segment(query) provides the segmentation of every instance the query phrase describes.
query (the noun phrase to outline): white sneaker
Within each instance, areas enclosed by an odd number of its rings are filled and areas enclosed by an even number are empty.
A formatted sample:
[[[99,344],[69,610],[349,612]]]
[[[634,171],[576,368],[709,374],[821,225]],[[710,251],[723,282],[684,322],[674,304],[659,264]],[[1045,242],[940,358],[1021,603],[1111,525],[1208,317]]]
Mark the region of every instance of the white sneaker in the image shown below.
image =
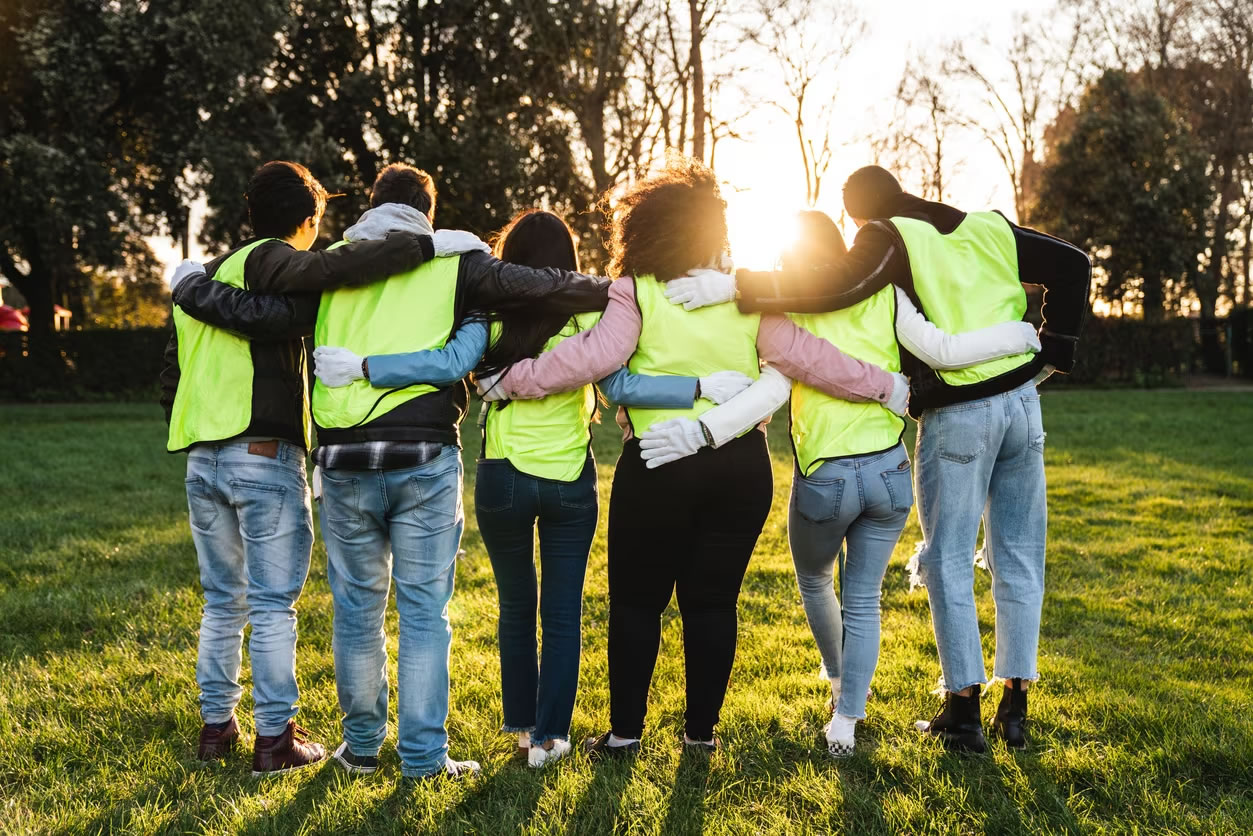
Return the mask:
[[[533,768],[540,768],[569,754],[572,748],[568,740],[555,738],[549,741],[551,748],[535,745],[531,746],[528,753],[528,765]]]
[[[855,730],[857,719],[835,713],[823,730],[826,738],[829,753],[836,758],[846,758],[853,756],[855,745]]]

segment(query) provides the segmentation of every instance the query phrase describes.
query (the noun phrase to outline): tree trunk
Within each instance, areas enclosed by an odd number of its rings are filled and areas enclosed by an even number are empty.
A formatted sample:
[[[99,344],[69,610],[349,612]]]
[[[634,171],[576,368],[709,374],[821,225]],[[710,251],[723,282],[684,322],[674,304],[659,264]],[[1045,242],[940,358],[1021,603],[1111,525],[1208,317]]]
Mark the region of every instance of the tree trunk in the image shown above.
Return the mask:
[[[693,100],[692,120],[693,136],[692,156],[704,162],[706,117],[705,90],[701,50],[703,37],[702,28],[702,12],[700,0],[689,0],[689,8],[691,35],[690,57]]]
[[[1233,165],[1228,161],[1223,167],[1218,187],[1218,204],[1211,246],[1211,258],[1207,271],[1197,275],[1196,290],[1200,305],[1202,362],[1205,371],[1212,374],[1226,374],[1225,353],[1219,339],[1216,321],[1216,304],[1228,248],[1227,235],[1229,219],[1228,198],[1233,178]]]

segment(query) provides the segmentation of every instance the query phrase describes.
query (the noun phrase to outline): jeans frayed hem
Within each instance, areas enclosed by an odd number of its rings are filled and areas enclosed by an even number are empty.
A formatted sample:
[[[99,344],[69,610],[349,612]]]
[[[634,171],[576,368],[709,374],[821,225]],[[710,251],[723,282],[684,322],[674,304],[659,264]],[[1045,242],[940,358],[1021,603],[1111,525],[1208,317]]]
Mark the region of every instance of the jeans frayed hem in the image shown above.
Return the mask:
[[[998,683],[1009,684],[1011,680],[1016,678],[1026,682],[1034,683],[1040,680],[1040,676],[1038,672],[1029,676],[1019,676],[996,674],[994,673],[991,683]]]
[[[560,740],[569,742],[569,738],[568,734],[564,735],[557,734],[553,735],[538,736],[532,733],[531,740],[532,746],[543,746],[551,740]]]
[[[534,724],[526,726],[522,726],[502,725],[501,730],[502,733],[512,734],[516,734],[525,732],[530,733],[535,730]]]
[[[950,687],[941,675],[938,681],[936,687],[931,693],[937,696],[942,696],[946,693],[957,693],[975,685],[984,686],[988,685],[988,679],[984,678],[969,681],[965,684],[958,687]]]

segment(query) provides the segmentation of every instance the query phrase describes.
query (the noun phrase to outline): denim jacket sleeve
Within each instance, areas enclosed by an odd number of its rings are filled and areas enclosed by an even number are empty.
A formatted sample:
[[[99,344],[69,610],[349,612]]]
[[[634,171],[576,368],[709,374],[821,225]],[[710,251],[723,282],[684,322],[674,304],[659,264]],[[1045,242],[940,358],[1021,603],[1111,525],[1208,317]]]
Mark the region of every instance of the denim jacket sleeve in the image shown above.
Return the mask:
[[[616,404],[628,406],[677,409],[692,407],[699,378],[678,376],[657,376],[632,373],[624,366],[596,383],[608,400]]]
[[[477,366],[488,345],[488,325],[481,320],[471,320],[462,324],[453,337],[443,348],[407,353],[369,356],[368,363],[371,386],[378,388],[390,388],[418,383],[426,383],[437,386],[446,386],[461,380]]]

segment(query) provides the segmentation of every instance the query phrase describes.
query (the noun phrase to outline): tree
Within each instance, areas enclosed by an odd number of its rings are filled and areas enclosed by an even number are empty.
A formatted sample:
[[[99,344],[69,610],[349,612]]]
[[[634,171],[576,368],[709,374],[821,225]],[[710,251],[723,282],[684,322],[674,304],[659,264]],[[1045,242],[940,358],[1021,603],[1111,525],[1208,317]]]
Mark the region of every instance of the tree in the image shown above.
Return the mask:
[[[912,62],[907,64],[897,88],[892,117],[869,138],[876,162],[890,169],[922,198],[940,201],[947,199],[946,185],[959,162],[952,158],[950,136],[963,123],[950,99],[951,94],[938,79],[938,72],[928,65]]]
[[[1043,169],[1040,199],[1033,213],[1040,227],[1087,248],[1105,279],[1100,291],[1109,299],[1118,301],[1139,298],[1145,318],[1158,319],[1177,307],[1188,279],[1199,270],[1197,255],[1205,245],[1205,215],[1213,197],[1206,171],[1206,155],[1184,119],[1160,96],[1120,71],[1110,70],[1086,91],[1075,114],[1063,114],[1062,121],[1073,120],[1073,126],[1051,150]]]
[[[145,251],[144,237],[185,223],[187,150],[198,142],[214,103],[233,96],[242,75],[269,52],[270,35],[284,6],[271,0],[152,3],[124,0],[105,4],[83,0],[16,0],[0,5],[0,269],[31,305],[32,349],[46,354],[55,303],[65,304],[81,322],[89,278],[94,271],[121,268],[129,255]]]

